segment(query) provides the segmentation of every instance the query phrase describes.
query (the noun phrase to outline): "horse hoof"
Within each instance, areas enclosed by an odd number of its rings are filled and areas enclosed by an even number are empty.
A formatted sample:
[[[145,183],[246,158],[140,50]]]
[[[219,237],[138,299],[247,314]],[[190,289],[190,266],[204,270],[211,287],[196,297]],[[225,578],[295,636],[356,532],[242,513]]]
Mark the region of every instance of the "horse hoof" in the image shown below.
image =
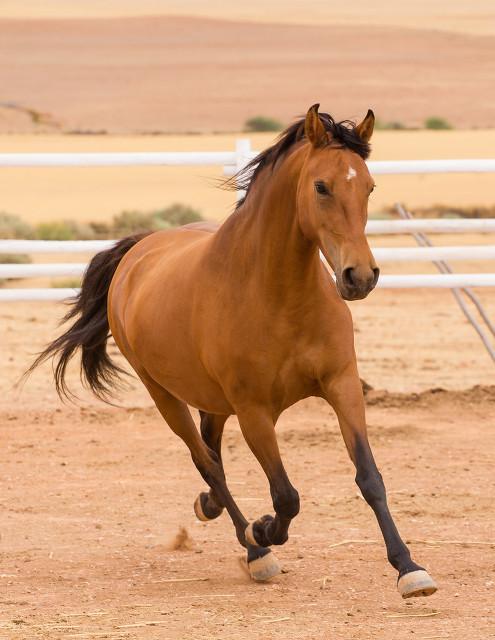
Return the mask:
[[[281,573],[281,568],[279,563],[272,551],[263,556],[255,559],[247,563],[248,565],[249,573],[252,579],[257,582],[265,582],[277,575]]]
[[[197,518],[201,521],[206,522],[216,518],[223,512],[223,508],[219,507],[215,510],[208,506],[209,494],[205,492],[199,494],[194,503],[194,511]]]
[[[425,570],[417,570],[408,573],[399,578],[397,585],[398,590],[403,599],[412,597],[427,596],[431,595],[437,591],[437,585]]]

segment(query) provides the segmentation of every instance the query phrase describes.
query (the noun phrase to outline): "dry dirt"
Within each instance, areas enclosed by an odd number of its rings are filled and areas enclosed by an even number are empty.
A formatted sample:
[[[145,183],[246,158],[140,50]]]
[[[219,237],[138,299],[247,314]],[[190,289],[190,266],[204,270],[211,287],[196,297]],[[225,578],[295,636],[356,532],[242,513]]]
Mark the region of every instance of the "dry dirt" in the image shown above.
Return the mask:
[[[276,552],[286,572],[268,585],[251,584],[237,563],[241,552],[227,516],[207,524],[196,522],[191,504],[203,485],[184,447],[166,427],[137,381],[123,399],[124,408],[105,407],[83,393],[80,407],[61,405],[55,398],[47,366],[32,377],[22,391],[11,388],[35,351],[56,334],[61,305],[24,303],[0,307],[1,360],[0,405],[2,475],[1,506],[0,640],[69,638],[196,639],[226,638],[401,640],[411,639],[488,640],[494,636],[495,555],[494,517],[495,391],[492,365],[469,327],[461,320],[447,292],[376,292],[366,301],[352,305],[362,377],[378,389],[368,394],[368,421],[371,441],[388,488],[391,510],[416,559],[426,566],[438,582],[441,590],[429,599],[402,602],[395,590],[395,574],[387,563],[377,526],[369,508],[357,494],[352,470],[332,411],[320,400],[308,399],[285,413],[279,424],[279,442],[290,477],[302,496],[302,509],[292,528],[290,541]],[[224,448],[228,479],[234,494],[249,519],[271,511],[267,482],[242,440],[235,420],[229,421]],[[171,543],[182,526],[186,528],[193,545],[189,550],[171,550]],[[77,373],[73,368],[69,377],[77,388]],[[491,313],[495,300],[484,294]],[[482,384],[469,392],[458,390]]]
[[[376,0],[371,4],[365,0],[356,0],[351,4],[328,0],[271,0],[270,4],[262,0],[252,0],[248,3],[242,2],[227,3],[223,0],[161,0],[107,0],[103,3],[99,0],[87,0],[69,3],[65,0],[51,0],[45,3],[38,0],[23,0],[22,4],[16,0],[2,0],[0,7],[0,17],[17,18],[75,18],[173,15],[216,18],[226,20],[319,25],[326,24],[349,24],[386,25],[423,29],[426,23],[431,29],[476,34],[493,34],[495,30],[495,10],[491,0],[417,0],[413,3],[397,3],[392,0]]]
[[[120,19],[0,20],[0,79],[1,93],[0,132],[44,130],[104,130],[115,133],[143,132],[238,131],[247,118],[260,114],[275,117],[286,123],[314,103],[321,102],[338,118],[358,117],[372,106],[380,120],[418,125],[433,114],[450,120],[456,127],[493,127],[495,119],[495,41],[492,36],[436,31],[434,22],[424,17],[422,29],[392,25],[334,24],[309,25],[238,22],[203,18],[158,16]],[[30,117],[7,108],[11,104],[37,112]]]

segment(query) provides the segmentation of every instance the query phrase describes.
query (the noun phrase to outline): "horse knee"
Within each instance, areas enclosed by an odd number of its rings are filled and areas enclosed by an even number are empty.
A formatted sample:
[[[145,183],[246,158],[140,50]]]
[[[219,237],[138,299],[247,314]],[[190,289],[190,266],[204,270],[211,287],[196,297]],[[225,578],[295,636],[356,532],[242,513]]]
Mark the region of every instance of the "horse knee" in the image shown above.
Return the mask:
[[[282,488],[277,488],[272,494],[274,510],[280,516],[292,519],[299,513],[300,507],[300,501],[298,492],[292,485],[288,484]]]

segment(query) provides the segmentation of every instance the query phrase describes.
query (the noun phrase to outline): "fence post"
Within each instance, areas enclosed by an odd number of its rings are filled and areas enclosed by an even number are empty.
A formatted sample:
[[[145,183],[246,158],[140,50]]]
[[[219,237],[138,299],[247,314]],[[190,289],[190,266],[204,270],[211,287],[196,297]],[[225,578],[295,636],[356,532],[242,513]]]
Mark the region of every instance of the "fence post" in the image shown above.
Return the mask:
[[[244,168],[248,163],[250,159],[251,147],[251,143],[250,139],[246,138],[240,138],[236,140],[236,147],[235,151],[236,155],[236,173]],[[241,200],[245,196],[245,191],[241,190],[237,190],[237,201]]]

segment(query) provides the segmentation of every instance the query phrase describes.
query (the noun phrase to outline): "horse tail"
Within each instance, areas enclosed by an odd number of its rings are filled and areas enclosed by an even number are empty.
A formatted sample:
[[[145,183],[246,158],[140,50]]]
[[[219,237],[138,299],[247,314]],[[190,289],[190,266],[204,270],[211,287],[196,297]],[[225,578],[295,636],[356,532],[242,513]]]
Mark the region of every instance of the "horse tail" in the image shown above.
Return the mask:
[[[35,368],[49,359],[53,359],[53,375],[58,396],[72,400],[76,397],[68,388],[66,380],[66,371],[69,362],[80,348],[81,352],[80,374],[82,382],[101,400],[108,402],[112,394],[112,390],[121,386],[120,376],[127,373],[113,361],[107,351],[107,341],[110,336],[107,312],[107,297],[112,279],[119,264],[124,255],[148,233],[125,237],[109,249],[98,253],[91,260],[84,274],[81,288],[77,296],[70,302],[71,308],[62,320],[61,324],[73,319],[74,321],[67,331],[50,343],[39,355],[24,375],[29,376]]]

